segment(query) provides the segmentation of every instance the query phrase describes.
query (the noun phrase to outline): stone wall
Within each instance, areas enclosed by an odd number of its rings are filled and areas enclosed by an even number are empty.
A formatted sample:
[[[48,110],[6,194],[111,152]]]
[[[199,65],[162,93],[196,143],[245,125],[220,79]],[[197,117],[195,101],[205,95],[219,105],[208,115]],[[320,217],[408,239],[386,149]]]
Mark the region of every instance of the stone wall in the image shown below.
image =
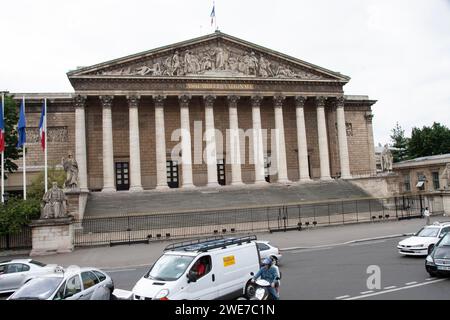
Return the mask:
[[[31,256],[44,255],[69,252],[73,250],[73,239],[74,235],[73,226],[70,220],[71,219],[64,218],[60,219],[53,219],[33,221],[31,225],[32,229],[32,250],[30,254]]]

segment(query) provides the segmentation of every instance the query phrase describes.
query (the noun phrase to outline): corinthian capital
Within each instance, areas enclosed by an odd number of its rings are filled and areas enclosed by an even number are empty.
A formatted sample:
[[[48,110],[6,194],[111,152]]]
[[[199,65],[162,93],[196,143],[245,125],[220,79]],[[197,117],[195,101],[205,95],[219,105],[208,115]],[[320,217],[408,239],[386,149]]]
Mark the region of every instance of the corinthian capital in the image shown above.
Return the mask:
[[[136,95],[130,95],[132,96],[127,96],[128,104],[129,104],[129,108],[137,108],[139,105],[140,100],[140,96]]]
[[[162,107],[164,106],[164,102],[166,98],[166,96],[162,95],[155,95],[151,98],[153,98],[155,106],[158,107]]]
[[[206,107],[213,107],[215,99],[216,99],[216,96],[212,95],[208,95],[203,97],[204,101]]]
[[[111,108],[114,97],[115,96],[109,95],[104,95],[106,96],[101,96],[99,97],[101,101],[103,109],[104,108]]]
[[[263,97],[261,96],[253,96],[252,95],[251,100],[252,107],[259,107],[263,99]]]
[[[281,108],[283,105],[283,103],[286,97],[285,96],[277,95],[279,96],[274,96],[273,99],[274,103],[274,107]]]
[[[343,108],[344,106],[344,104],[345,100],[343,96],[340,96],[336,98],[336,107],[339,108]]]
[[[180,95],[179,97],[178,95],[179,102],[181,107],[188,107],[190,99],[191,99],[191,96],[189,95]]]
[[[236,95],[230,95],[232,96],[228,96],[227,98],[229,105],[229,106],[234,107],[236,107],[239,99],[240,99],[240,97]]]
[[[327,97],[322,96],[318,96],[317,98],[316,96],[316,106],[321,108],[325,107],[326,102],[327,98]]]
[[[85,106],[86,101],[87,97],[85,96],[80,95],[76,95],[73,99],[73,103],[75,108],[84,108]]]
[[[295,103],[296,107],[298,107],[303,108],[307,99],[307,97],[303,96],[296,96],[295,99]]]

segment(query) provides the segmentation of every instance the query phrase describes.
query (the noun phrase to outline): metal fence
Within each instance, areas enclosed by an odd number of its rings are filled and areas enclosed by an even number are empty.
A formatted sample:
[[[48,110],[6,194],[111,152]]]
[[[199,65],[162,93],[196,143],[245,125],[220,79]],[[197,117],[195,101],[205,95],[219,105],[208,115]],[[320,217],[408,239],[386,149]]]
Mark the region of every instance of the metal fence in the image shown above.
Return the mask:
[[[0,238],[0,250],[25,249],[31,248],[32,242],[32,235],[31,228],[25,225],[20,232],[11,234],[1,235]]]
[[[246,208],[213,210],[180,213],[135,215],[97,218],[87,218],[76,224],[75,235],[75,246],[104,245],[110,245],[141,242],[148,242],[156,240],[234,233],[245,233],[261,231],[268,231],[272,232],[298,229],[313,228],[317,226],[346,224],[364,222],[373,222],[406,219],[420,217],[424,207],[429,206],[435,214],[443,212],[442,202],[422,196],[411,196],[380,199],[367,198],[354,200],[332,201],[317,203],[302,203],[277,206],[270,206]]]

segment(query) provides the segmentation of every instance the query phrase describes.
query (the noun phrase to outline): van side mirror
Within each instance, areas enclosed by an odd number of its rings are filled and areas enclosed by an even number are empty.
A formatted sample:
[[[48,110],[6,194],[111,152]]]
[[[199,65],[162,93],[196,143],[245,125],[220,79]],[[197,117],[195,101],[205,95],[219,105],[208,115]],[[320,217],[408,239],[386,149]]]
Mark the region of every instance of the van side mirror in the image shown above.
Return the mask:
[[[191,282],[195,283],[197,279],[196,278],[191,272],[188,272],[186,276],[187,276],[188,279],[188,283],[192,283]]]

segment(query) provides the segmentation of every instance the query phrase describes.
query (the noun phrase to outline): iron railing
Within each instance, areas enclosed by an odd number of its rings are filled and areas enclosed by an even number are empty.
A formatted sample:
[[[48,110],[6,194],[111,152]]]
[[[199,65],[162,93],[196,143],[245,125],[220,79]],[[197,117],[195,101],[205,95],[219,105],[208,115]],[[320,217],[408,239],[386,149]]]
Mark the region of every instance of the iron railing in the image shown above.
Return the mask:
[[[2,235],[0,237],[0,250],[26,249],[31,248],[32,244],[32,235],[31,228],[27,226],[23,226],[20,232],[10,234]]]
[[[74,242],[76,246],[103,245],[143,242],[176,238],[183,238],[234,233],[246,233],[262,231],[285,231],[295,229],[313,228],[317,226],[396,220],[421,217],[424,207],[428,206],[435,215],[443,212],[443,206],[442,201],[418,195],[378,199],[372,198],[319,202],[254,207],[199,211],[195,212],[130,215],[94,218],[86,218],[81,222],[76,223]]]

